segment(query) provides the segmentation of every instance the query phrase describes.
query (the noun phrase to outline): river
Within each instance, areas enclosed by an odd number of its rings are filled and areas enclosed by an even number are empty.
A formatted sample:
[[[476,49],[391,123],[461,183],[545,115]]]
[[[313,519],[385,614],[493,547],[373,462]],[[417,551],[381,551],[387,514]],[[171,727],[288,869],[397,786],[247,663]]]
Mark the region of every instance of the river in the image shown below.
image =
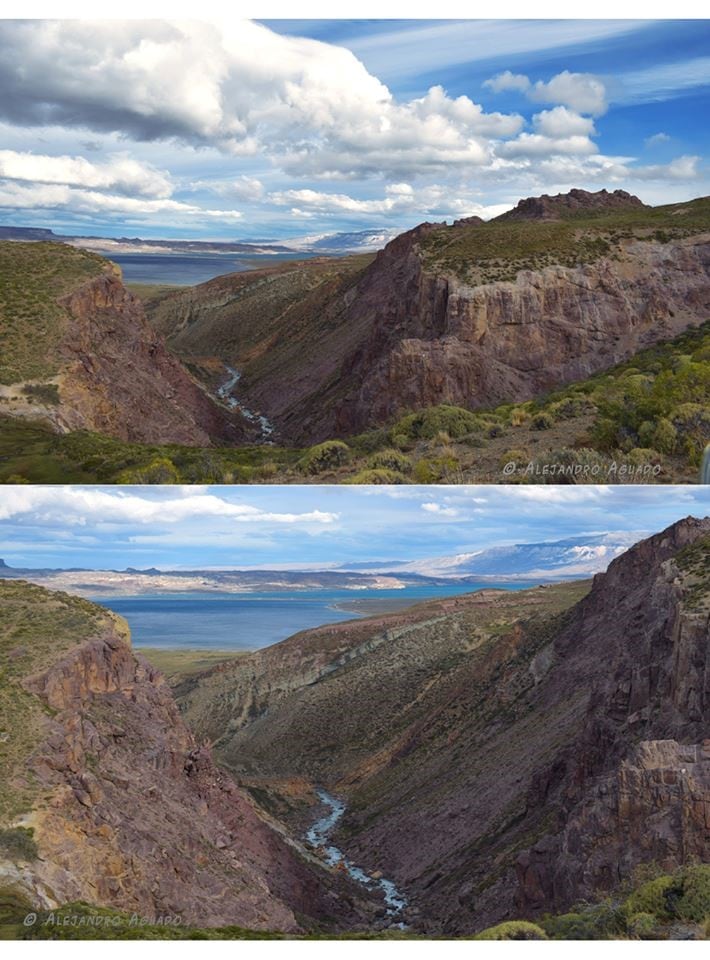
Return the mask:
[[[316,793],[321,803],[329,808],[328,812],[316,821],[306,833],[306,841],[312,846],[321,850],[326,863],[331,866],[342,864],[349,876],[356,882],[369,888],[374,885],[379,887],[383,893],[388,917],[397,922],[393,925],[404,928],[405,924],[400,919],[408,903],[404,895],[398,890],[393,882],[383,877],[376,878],[369,875],[361,868],[353,864],[338,847],[331,842],[330,837],[337,824],[345,813],[346,808],[344,803],[321,788],[317,788]]]
[[[218,388],[216,392],[217,398],[231,409],[238,410],[245,418],[259,427],[261,435],[260,442],[265,443],[270,442],[274,431],[274,426],[265,416],[254,412],[247,408],[233,393],[241,377],[241,373],[234,368],[225,364],[227,378]]]

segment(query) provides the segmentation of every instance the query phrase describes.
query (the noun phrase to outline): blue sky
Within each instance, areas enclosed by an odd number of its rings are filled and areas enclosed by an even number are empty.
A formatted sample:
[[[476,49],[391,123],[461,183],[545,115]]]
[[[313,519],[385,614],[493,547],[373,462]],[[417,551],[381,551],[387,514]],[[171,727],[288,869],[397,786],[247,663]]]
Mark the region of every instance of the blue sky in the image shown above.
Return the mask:
[[[648,203],[670,202],[708,194],[710,21],[572,20],[390,20],[166,21],[0,21],[0,222],[111,236],[190,237],[233,239],[296,237],[347,230],[405,229],[425,219],[448,219],[467,214],[496,215],[525,196],[577,187],[631,190]]]
[[[615,486],[525,486],[498,487],[490,486],[353,488],[328,486],[181,487],[5,487],[0,494],[0,556],[13,566],[91,567],[117,569],[132,567],[191,568],[214,566],[327,566],[366,560],[411,560],[455,554],[502,544],[548,541],[586,534],[627,531],[656,532],[682,517],[710,515],[710,487]]]

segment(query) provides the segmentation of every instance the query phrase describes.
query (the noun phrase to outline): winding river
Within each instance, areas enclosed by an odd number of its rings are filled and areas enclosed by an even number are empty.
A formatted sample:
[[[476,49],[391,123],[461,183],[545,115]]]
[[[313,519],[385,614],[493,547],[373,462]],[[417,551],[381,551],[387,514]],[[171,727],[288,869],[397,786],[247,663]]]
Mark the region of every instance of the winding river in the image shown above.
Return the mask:
[[[225,370],[228,378],[217,388],[216,394],[217,398],[231,409],[238,410],[245,418],[259,427],[261,433],[260,442],[269,442],[274,431],[274,426],[265,416],[256,413],[245,407],[237,397],[233,396],[233,391],[241,377],[241,373],[234,368],[225,364]]]
[[[331,866],[342,865],[353,880],[367,887],[379,886],[384,896],[388,918],[399,919],[408,904],[406,899],[393,882],[382,877],[376,879],[351,862],[339,848],[330,842],[330,835],[345,812],[345,804],[321,788],[317,788],[316,793],[322,804],[330,809],[310,827],[306,834],[306,841],[312,846],[320,849],[323,853],[325,862]],[[397,925],[404,928],[405,924],[400,921]]]

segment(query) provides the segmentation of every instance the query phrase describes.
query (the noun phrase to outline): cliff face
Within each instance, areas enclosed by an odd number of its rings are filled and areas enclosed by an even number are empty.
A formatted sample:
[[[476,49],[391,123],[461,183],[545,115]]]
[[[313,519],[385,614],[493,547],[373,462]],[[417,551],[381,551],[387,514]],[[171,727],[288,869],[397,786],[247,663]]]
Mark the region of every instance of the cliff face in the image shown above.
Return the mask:
[[[68,327],[59,348],[59,354],[66,365],[60,383],[60,403],[55,422],[65,429],[90,429],[126,440],[154,443],[183,443],[193,445],[209,445],[212,440],[243,440],[249,436],[249,427],[220,407],[198,386],[146,321],[141,303],[128,292],[117,277],[108,275],[86,284],[62,300],[70,318]]]
[[[394,879],[420,913],[419,928],[429,933],[465,934],[505,919],[565,910],[577,900],[612,891],[640,864],[654,862],[669,871],[696,858],[707,860],[710,802],[710,742],[706,739],[710,700],[710,520],[685,520],[632,548],[595,579],[587,596],[581,583],[510,593],[489,591],[380,618],[309,632],[273,648],[267,657],[209,673],[204,698],[193,689],[184,700],[188,722],[198,730],[204,721],[222,761],[278,785],[279,776],[304,776],[347,798],[348,810],[337,841],[355,861],[372,864]],[[302,650],[310,670],[283,683],[295,650]],[[222,704],[216,714],[204,709],[207,702]]]
[[[126,441],[207,445],[215,441],[248,441],[255,431],[241,415],[215,402],[171,353],[147,321],[142,304],[122,285],[119,268],[97,256],[54,243],[0,244],[0,264],[8,276],[0,287],[0,343],[3,348],[0,393],[0,411],[14,416],[45,419],[59,432],[81,429],[93,430]]]
[[[378,259],[361,283],[350,314],[353,325],[368,311],[372,321],[369,335],[358,350],[343,361],[343,376],[350,389],[341,401],[323,407],[331,421],[318,428],[320,435],[355,432],[407,410],[442,403],[474,408],[530,399],[559,385],[585,378],[631,356],[635,352],[703,321],[710,306],[710,235],[667,244],[633,241],[624,246],[624,260],[604,258],[585,267],[549,267],[539,271],[519,271],[514,282],[497,282],[472,286],[450,275],[434,274],[420,259],[415,236],[393,271],[386,258]],[[306,401],[303,417],[308,421],[311,405]]]
[[[77,900],[118,908],[151,918],[169,915],[197,925],[235,924],[258,930],[301,930],[302,918],[356,921],[358,915],[346,889],[301,856],[273,824],[267,824],[244,792],[214,766],[208,747],[199,745],[184,725],[164,678],[130,647],[126,626],[118,618],[92,620],[84,635],[58,654],[49,668],[28,673],[20,666],[29,654],[21,647],[13,647],[10,632],[2,635],[11,644],[2,651],[15,666],[35,731],[29,756],[4,763],[3,777],[7,785],[31,784],[32,801],[11,822],[33,829],[38,857],[0,860],[0,890],[21,895],[37,906],[50,907]],[[22,633],[47,611],[60,623],[68,598],[21,583],[0,586],[0,606],[9,630]],[[79,632],[85,628],[73,608],[65,622]],[[8,743],[20,738],[22,732],[11,727]],[[89,609],[88,602],[70,600]]]
[[[587,377],[706,320],[710,306],[710,211],[706,200],[653,209],[623,191],[590,193],[575,189],[562,196],[527,198],[508,214],[487,223],[468,217],[453,224],[424,224],[392,240],[369,265],[351,260],[292,265],[250,277],[226,277],[166,300],[156,308],[155,322],[181,356],[216,353],[241,369],[240,392],[249,406],[266,412],[284,438],[305,444],[374,427],[408,410],[445,403],[472,409],[529,399],[555,387]]]

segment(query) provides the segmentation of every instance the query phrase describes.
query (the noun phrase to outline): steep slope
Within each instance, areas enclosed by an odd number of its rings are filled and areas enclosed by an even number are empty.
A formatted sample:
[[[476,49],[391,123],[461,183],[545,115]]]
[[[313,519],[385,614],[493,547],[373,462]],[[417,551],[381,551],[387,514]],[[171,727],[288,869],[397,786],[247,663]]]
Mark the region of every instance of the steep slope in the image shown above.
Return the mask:
[[[452,226],[425,223],[391,241],[368,266],[350,273],[344,286],[320,284],[316,302],[311,291],[292,286],[288,311],[272,293],[274,283],[299,271],[296,265],[262,278],[259,287],[239,277],[224,278],[163,302],[155,322],[181,355],[204,355],[216,352],[242,370],[240,389],[248,405],[266,412],[286,439],[304,444],[349,434],[387,421],[404,411],[447,402],[470,409],[527,399],[612,366],[642,348],[667,339],[707,319],[710,308],[710,203],[705,199],[651,209],[626,193],[573,191],[562,197],[529,198],[512,212],[487,223],[466,217]],[[248,309],[232,306],[249,291]],[[214,336],[214,316],[220,316],[220,335]],[[303,275],[318,268],[301,264]],[[235,331],[225,335],[232,317]]]
[[[126,622],[90,602],[18,581],[0,583],[0,764],[0,900],[23,901],[37,909],[75,901],[121,909],[153,919],[168,915],[201,926],[235,924],[257,930],[297,931],[319,922],[357,924],[362,916],[345,879],[327,875],[316,863],[305,858],[212,761],[208,747],[199,744],[184,726],[164,677],[131,649]]]
[[[374,864],[392,878],[421,913],[417,926],[426,932],[467,933],[505,919],[567,909],[575,901],[613,891],[641,864],[654,862],[668,872],[695,859],[707,860],[710,799],[710,744],[706,738],[710,703],[710,521],[689,518],[631,548],[595,578],[588,595],[579,600],[580,583],[502,595],[484,593],[383,618],[309,632],[235,665],[215,669],[180,693],[188,723],[213,738],[218,757],[242,775],[278,791],[280,776],[304,776],[347,799],[348,810],[336,840],[356,862]]]
[[[152,443],[181,443],[208,446],[212,439],[245,441],[254,431],[242,418],[213,401],[168,350],[145,319],[142,305],[123,286],[118,268],[97,255],[60,244],[4,242],[0,246],[0,413],[48,421],[59,432],[81,429],[94,430],[119,439]]]

